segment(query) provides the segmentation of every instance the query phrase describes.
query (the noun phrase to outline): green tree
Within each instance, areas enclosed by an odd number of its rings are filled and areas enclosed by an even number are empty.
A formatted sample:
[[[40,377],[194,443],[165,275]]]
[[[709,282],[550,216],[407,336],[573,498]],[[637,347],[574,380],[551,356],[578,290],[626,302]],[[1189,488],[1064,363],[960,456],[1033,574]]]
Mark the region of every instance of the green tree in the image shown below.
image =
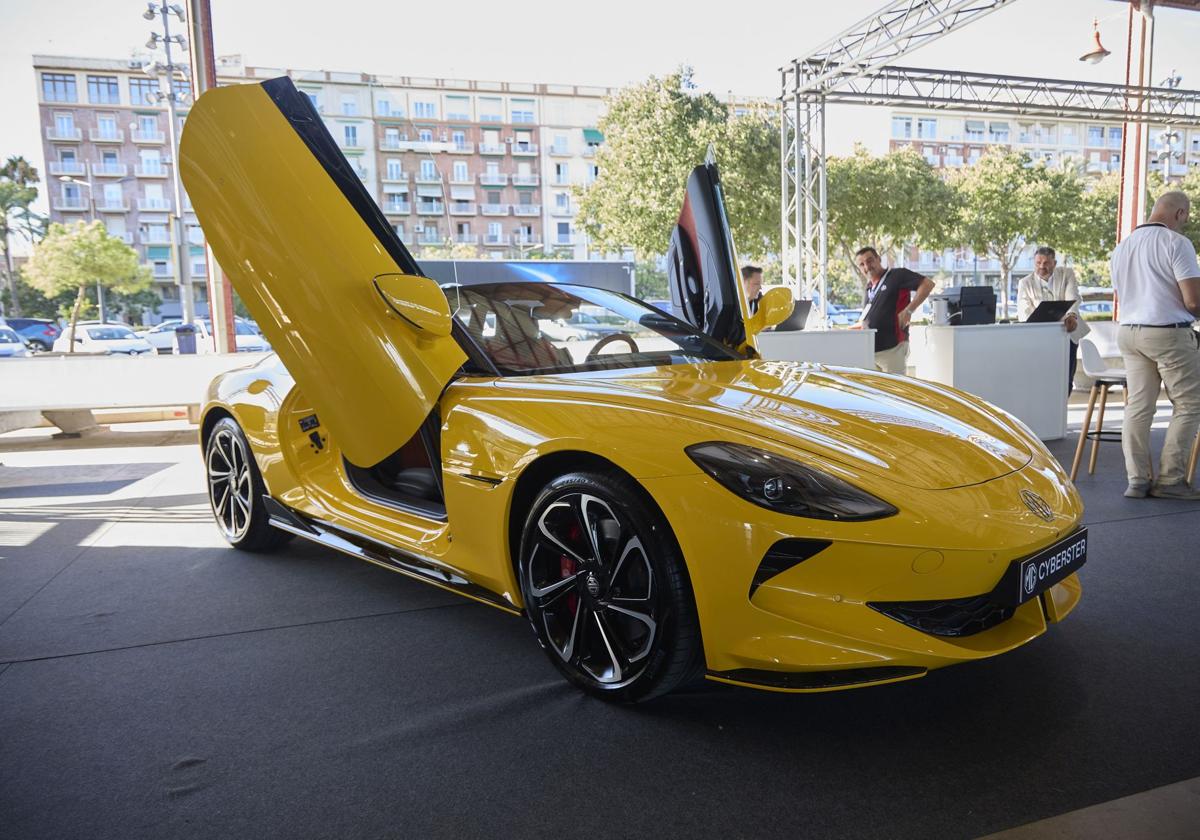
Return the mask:
[[[975,165],[959,170],[950,182],[959,194],[959,221],[962,240],[978,254],[989,256],[999,261],[1004,285],[1003,306],[1007,318],[1011,284],[1011,267],[1028,242],[1056,243],[1071,242],[1075,233],[1076,217],[1083,199],[1083,182],[1073,170],[1049,170],[1042,164],[1033,165],[1027,154],[997,149],[986,153]]]
[[[29,208],[38,195],[36,184],[40,181],[37,169],[21,156],[12,156],[0,168],[0,247],[3,251],[5,276],[12,316],[19,316],[22,310],[16,286],[16,277],[13,266],[11,251],[11,234],[23,226],[28,232],[37,216]]]
[[[830,157],[827,162],[828,237],[830,245],[852,266],[854,252],[866,245],[874,246],[890,261],[895,258],[897,249],[908,243],[939,250],[952,244],[957,222],[958,196],[923,157],[912,148],[893,151],[883,156],[872,156],[863,146],[856,146],[852,154],[845,157]]]
[[[686,180],[692,169],[704,160],[710,144],[720,169],[732,232],[738,252],[750,259],[779,249],[778,207],[780,202],[778,128],[773,116],[753,110],[739,117],[713,95],[695,91],[689,67],[623,89],[607,100],[607,112],[599,123],[606,140],[597,153],[598,176],[593,183],[577,192],[583,225],[597,251],[616,252],[631,246],[639,260],[646,261],[665,253],[682,203]]]
[[[1165,185],[1161,173],[1156,168],[1150,171],[1147,184],[1148,192],[1147,213],[1155,200],[1168,190],[1179,190],[1188,195],[1192,202],[1192,209],[1188,224],[1184,228],[1183,232],[1192,242],[1195,247],[1200,251],[1200,169],[1192,167],[1180,181]]]
[[[669,299],[668,277],[667,272],[658,268],[655,262],[636,262],[635,269],[635,297],[642,300],[660,300]]]
[[[44,295],[52,297],[68,289],[76,289],[68,330],[70,353],[74,350],[75,327],[89,288],[97,284],[121,294],[131,294],[149,288],[151,281],[150,271],[139,263],[137,253],[120,239],[109,236],[103,224],[99,221],[88,223],[78,222],[71,225],[51,224],[48,234],[35,248],[24,272],[30,284]]]

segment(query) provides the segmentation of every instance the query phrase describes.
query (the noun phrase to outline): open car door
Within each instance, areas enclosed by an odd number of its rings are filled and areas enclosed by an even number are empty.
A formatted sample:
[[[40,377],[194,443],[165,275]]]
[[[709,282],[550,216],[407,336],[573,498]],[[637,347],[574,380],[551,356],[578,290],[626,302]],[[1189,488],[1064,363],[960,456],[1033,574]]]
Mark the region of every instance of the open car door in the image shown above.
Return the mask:
[[[424,277],[333,140],[311,102],[286,77],[260,83],[216,88],[200,97],[189,113],[180,148],[180,172],[210,246],[250,312],[351,463],[365,467],[378,463],[413,436],[436,403],[446,384],[467,358],[459,342],[446,297],[433,281]]]
[[[668,252],[668,275],[673,314],[722,343],[738,349],[746,340],[745,313],[738,268],[716,164],[708,162],[693,169],[687,181],[683,205],[671,236]]]

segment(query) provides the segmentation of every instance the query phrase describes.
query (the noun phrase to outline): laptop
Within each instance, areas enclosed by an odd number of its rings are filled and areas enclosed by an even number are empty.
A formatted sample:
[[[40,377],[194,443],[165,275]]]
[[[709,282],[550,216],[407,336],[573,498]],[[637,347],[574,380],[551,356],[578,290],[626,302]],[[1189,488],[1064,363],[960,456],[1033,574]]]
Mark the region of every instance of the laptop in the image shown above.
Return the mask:
[[[774,331],[797,331],[803,329],[812,308],[813,301],[808,299],[796,300],[792,313],[784,320],[774,327]]]
[[[1066,315],[1075,302],[1074,300],[1050,300],[1041,302],[1026,320],[1026,323],[1044,323],[1061,321]]]

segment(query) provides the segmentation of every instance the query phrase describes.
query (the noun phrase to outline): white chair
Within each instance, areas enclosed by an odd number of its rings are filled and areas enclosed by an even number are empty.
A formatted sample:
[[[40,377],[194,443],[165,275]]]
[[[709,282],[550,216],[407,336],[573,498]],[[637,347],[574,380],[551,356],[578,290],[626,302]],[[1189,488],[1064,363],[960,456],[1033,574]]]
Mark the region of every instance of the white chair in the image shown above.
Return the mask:
[[[1106,366],[1098,348],[1091,338],[1085,337],[1080,342],[1081,359],[1084,373],[1093,380],[1087,407],[1071,469],[1071,480],[1075,480],[1081,461],[1086,440],[1092,439],[1092,447],[1088,470],[1089,475],[1094,473],[1097,459],[1100,441],[1119,442],[1121,438],[1120,430],[1103,430],[1103,423],[1108,393],[1112,387],[1120,387],[1127,390],[1126,371],[1122,368],[1110,368]],[[1100,406],[1095,429],[1091,430],[1091,420],[1098,397]]]

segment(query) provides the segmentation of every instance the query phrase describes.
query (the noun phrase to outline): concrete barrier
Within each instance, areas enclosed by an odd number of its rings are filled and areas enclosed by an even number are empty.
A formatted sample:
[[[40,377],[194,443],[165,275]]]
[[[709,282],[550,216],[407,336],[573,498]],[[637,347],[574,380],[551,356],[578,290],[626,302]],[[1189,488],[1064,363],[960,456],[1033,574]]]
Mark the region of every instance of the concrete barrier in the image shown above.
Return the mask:
[[[260,353],[229,354],[114,356],[52,354],[0,361],[0,412],[38,412],[199,405],[203,400],[208,383],[219,373],[257,363],[267,354]]]

